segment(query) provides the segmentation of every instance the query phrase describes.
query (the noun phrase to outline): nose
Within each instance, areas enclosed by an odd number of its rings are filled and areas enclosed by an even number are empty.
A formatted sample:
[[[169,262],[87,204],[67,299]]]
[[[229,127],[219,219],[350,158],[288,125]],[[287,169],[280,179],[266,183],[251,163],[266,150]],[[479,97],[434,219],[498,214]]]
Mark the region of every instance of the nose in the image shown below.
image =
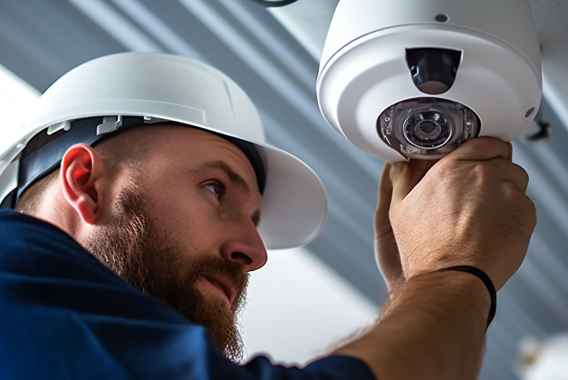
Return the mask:
[[[247,272],[253,271],[259,269],[265,265],[267,261],[267,253],[263,242],[254,223],[250,219],[245,221],[235,221],[231,226],[227,226],[227,236],[221,247],[221,254],[226,259],[241,264]]]

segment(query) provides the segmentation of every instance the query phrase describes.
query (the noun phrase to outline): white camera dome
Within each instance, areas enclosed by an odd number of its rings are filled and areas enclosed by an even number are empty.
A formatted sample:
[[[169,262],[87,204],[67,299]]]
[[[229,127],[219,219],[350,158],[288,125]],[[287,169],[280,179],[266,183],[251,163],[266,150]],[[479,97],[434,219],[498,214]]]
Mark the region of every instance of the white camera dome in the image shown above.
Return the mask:
[[[378,158],[390,162],[412,158],[433,159],[440,158],[466,140],[478,136],[493,136],[508,141],[515,139],[530,125],[540,106],[542,87],[540,53],[535,25],[527,0],[340,0],[334,15],[323,51],[317,83],[317,95],[321,112],[329,124],[362,150]]]

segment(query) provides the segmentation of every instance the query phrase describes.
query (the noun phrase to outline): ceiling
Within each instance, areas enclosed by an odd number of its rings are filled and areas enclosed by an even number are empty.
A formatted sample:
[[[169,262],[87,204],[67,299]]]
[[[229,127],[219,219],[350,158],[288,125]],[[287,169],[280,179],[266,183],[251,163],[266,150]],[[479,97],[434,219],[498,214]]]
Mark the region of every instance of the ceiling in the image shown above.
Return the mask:
[[[372,221],[382,163],[360,152],[330,128],[319,114],[315,94],[315,84],[318,67],[317,59],[336,0],[301,0],[285,8],[268,11],[248,0],[50,0],[0,0],[0,63],[40,90],[45,90],[54,80],[74,66],[96,57],[122,51],[164,51],[199,59],[216,66],[237,81],[257,104],[266,127],[269,142],[300,157],[320,175],[329,193],[330,213],[326,229],[308,248],[373,302],[380,304],[387,293],[374,263]],[[534,144],[522,138],[515,142],[515,161],[524,166],[532,177],[528,191],[537,205],[539,222],[525,262],[519,272],[499,294],[497,317],[489,333],[487,352],[481,375],[482,380],[512,380],[517,378],[513,369],[519,340],[528,334],[543,337],[568,329],[568,149],[568,74],[568,26],[564,19],[568,12],[568,0],[530,0],[537,24],[543,57],[545,96],[539,117],[552,125],[552,139]],[[311,15],[303,25],[299,20]]]

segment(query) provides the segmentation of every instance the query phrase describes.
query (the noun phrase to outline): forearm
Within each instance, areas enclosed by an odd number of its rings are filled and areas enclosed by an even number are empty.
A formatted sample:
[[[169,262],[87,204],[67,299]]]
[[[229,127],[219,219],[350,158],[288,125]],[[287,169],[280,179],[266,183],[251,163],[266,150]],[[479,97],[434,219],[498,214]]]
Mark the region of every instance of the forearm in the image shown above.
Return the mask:
[[[443,380],[448,379],[473,380],[477,378],[481,361],[484,344],[487,319],[490,306],[490,296],[482,281],[470,274],[458,272],[428,273],[413,278],[396,290],[390,304],[377,325],[363,337],[337,350],[337,354],[351,355],[362,359],[368,364],[379,380]]]

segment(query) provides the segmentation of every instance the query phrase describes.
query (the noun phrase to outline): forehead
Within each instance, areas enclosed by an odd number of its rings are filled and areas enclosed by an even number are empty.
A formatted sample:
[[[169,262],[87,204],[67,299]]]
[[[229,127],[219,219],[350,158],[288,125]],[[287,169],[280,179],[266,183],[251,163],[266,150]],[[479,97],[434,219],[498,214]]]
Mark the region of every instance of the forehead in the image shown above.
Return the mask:
[[[256,184],[256,177],[254,169],[251,163],[245,154],[235,145],[222,137],[204,130],[192,127],[187,127],[173,124],[152,127],[159,133],[159,137],[153,141],[152,145],[158,152],[157,156],[163,157],[167,157],[180,163],[188,163],[194,165],[200,165],[212,161],[223,161],[241,175],[251,176],[252,184]]]
[[[199,152],[201,154],[217,154],[220,152],[233,152],[245,159],[247,157],[234,145],[222,137],[208,131],[194,127],[173,124],[168,125],[157,126],[159,132],[162,137],[160,140],[167,140],[168,145],[181,149],[185,147],[191,146],[193,151]]]

